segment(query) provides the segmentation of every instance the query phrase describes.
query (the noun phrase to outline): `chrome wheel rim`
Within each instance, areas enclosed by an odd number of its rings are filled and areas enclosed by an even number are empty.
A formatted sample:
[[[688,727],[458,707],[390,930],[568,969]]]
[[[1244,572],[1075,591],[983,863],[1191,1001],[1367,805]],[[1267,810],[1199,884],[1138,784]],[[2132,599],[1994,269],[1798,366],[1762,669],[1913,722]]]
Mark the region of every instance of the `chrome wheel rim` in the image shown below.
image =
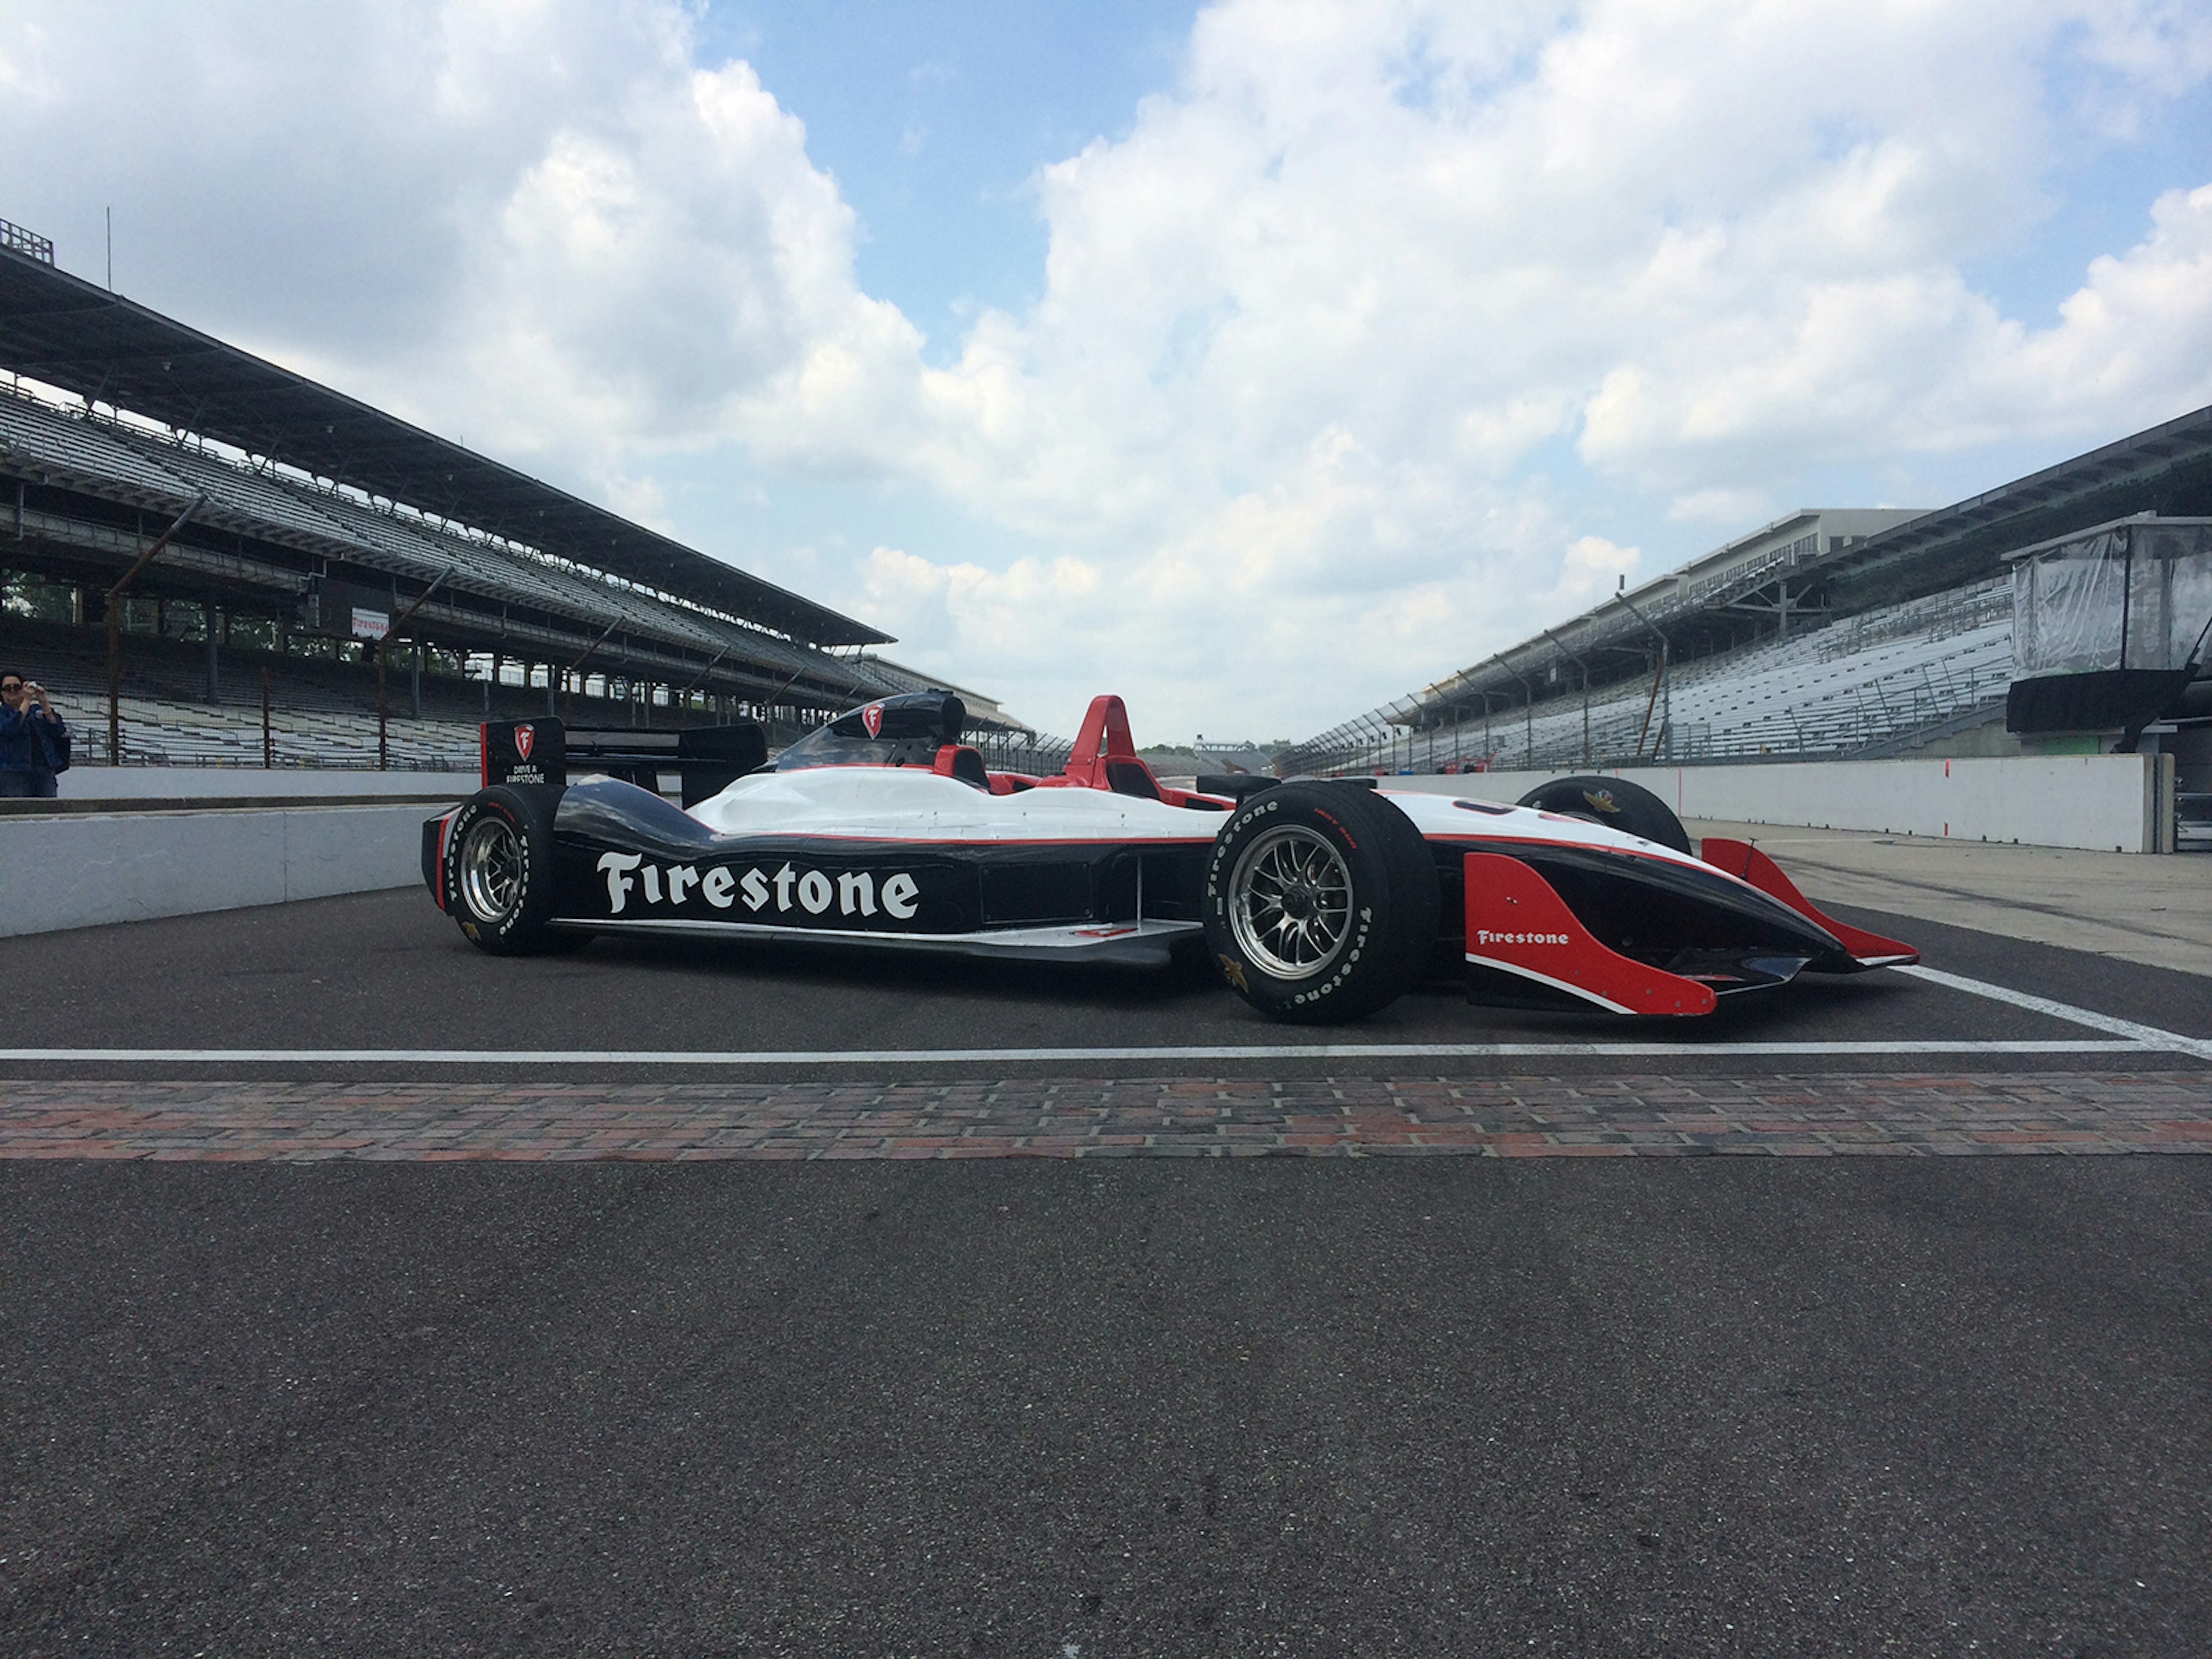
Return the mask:
[[[1352,883],[1347,866],[1334,847],[1317,832],[1294,824],[1271,828],[1243,853],[1231,875],[1229,909],[1230,928],[1238,947],[1256,967],[1277,980],[1295,981],[1313,977],[1328,967],[1345,946],[1351,914]]]
[[[513,909],[520,892],[523,855],[521,846],[512,827],[503,819],[488,816],[472,826],[465,837],[459,858],[459,883],[463,898],[470,911],[480,921],[495,923]]]

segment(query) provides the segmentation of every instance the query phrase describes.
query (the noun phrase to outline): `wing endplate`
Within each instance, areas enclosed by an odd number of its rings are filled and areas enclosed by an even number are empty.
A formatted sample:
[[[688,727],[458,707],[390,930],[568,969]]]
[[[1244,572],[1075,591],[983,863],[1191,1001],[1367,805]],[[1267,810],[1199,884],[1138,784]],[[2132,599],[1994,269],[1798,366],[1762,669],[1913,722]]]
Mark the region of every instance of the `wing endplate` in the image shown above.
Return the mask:
[[[1634,1015],[1698,1015],[1711,1012],[1717,999],[1711,987],[1624,957],[1595,939],[1551,885],[1529,864],[1506,854],[1471,851],[1464,855],[1466,960],[1546,984],[1615,1012]]]
[[[1704,861],[1741,879],[1829,930],[1863,968],[1917,963],[1920,953],[1906,944],[1836,921],[1811,903],[1771,857],[1747,842],[1708,836],[1699,845]]]

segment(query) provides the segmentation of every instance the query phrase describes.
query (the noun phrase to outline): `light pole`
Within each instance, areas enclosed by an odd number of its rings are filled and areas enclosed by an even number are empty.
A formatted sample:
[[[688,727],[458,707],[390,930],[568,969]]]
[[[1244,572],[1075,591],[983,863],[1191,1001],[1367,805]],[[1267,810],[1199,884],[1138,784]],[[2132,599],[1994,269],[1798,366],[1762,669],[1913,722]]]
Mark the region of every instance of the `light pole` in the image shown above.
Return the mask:
[[[1651,699],[1647,701],[1647,712],[1636,749],[1636,758],[1641,759],[1644,737],[1649,734],[1653,703],[1663,700],[1661,734],[1671,738],[1671,689],[1668,671],[1669,644],[1667,637],[1625,593],[1625,577],[1621,578],[1623,589],[1615,596],[1659,641],[1660,657]],[[1658,758],[1657,747],[1655,744],[1654,759]]]
[[[1582,763],[1585,770],[1590,766],[1589,672],[1586,660],[1565,647],[1563,641],[1549,629],[1540,628],[1540,631],[1575,663],[1582,678],[1583,707],[1583,737]]]
[[[133,580],[167,547],[174,537],[210,499],[204,492],[196,495],[171,524],[132,563],[119,580],[107,591],[104,600],[108,671],[108,757],[111,767],[122,764],[119,710],[121,670],[121,605]]]
[[[1527,769],[1534,771],[1533,730],[1534,685],[1501,655],[1498,659],[1507,673],[1522,685],[1524,696],[1524,763]]]
[[[388,625],[384,636],[376,641],[379,733],[379,770],[386,770],[389,768],[387,670],[389,648],[399,632],[442,585],[451,569],[441,571],[424,591]],[[415,641],[418,664],[417,701],[419,705],[419,641]]]

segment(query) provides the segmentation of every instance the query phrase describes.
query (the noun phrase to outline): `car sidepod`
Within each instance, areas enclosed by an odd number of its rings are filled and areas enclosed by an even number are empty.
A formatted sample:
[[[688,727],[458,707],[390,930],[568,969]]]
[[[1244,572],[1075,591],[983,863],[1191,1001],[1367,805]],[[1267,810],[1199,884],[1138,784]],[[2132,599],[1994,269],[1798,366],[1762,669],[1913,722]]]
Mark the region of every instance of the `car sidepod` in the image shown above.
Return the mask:
[[[721,833],[659,798],[616,780],[597,779],[570,786],[556,821],[556,914],[563,924],[603,932],[708,933],[842,944],[1131,962],[1163,961],[1175,945],[1197,939],[1206,841],[959,839],[873,834]]]

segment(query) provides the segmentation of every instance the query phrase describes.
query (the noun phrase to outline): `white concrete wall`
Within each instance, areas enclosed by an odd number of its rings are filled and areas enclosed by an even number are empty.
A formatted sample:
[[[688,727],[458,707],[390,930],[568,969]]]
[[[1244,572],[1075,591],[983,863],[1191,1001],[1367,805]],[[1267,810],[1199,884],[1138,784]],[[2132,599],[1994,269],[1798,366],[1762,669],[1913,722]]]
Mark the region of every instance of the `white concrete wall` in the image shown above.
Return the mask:
[[[13,935],[244,907],[405,885],[420,881],[420,825],[435,806],[410,805],[357,807],[91,813],[37,817],[0,817],[0,935]]]
[[[58,793],[61,799],[124,800],[258,797],[435,796],[459,800],[479,787],[479,774],[431,771],[191,767],[80,766],[59,775]]]
[[[30,933],[408,885],[419,880],[419,824],[436,809],[427,805],[0,816],[0,935]],[[2106,850],[2155,851],[2153,782],[2157,756],[2086,756],[1819,763],[1626,769],[1616,773],[1652,789],[1686,817],[1825,827]],[[211,768],[190,775],[258,781],[260,787],[243,791],[204,788],[200,793],[269,793],[268,780],[295,781],[283,793],[339,793],[338,778],[372,786],[345,791],[372,794],[438,788],[456,802],[475,790],[474,775],[230,772]],[[1558,772],[1392,777],[1388,787],[1509,802]],[[149,787],[142,798],[174,795],[188,769],[117,769],[111,777],[171,781],[172,788]],[[65,785],[109,769],[64,774]],[[79,799],[102,798],[79,783]]]
[[[1618,769],[1606,773],[1639,783],[1667,801],[1683,817],[1874,831],[2107,851],[2159,851],[2154,787],[2157,756],[2108,755],[1854,761]],[[1384,786],[1509,803],[1561,771],[1401,776],[1379,780]]]

